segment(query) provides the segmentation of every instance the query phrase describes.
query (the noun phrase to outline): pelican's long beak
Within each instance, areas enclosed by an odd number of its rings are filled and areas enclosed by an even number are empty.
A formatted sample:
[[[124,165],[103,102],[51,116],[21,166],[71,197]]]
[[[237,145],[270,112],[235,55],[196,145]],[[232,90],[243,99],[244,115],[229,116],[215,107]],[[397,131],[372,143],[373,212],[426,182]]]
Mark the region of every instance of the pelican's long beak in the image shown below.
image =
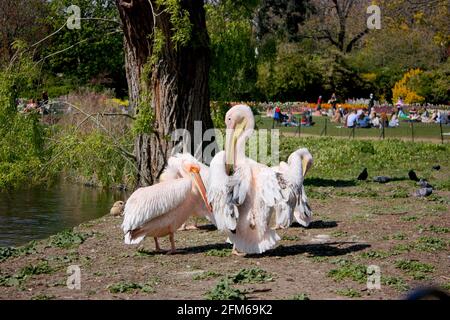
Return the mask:
[[[226,162],[225,166],[226,168],[226,172],[229,176],[232,174],[236,160],[236,144],[238,139],[244,131],[247,123],[245,117],[241,122],[237,123],[234,128],[227,129],[225,146]]]
[[[308,172],[311,163],[309,158],[307,157],[303,157],[302,160],[302,176],[305,177],[307,172]]]
[[[212,212],[213,210],[207,198],[206,192],[206,188],[205,187],[202,179],[197,168],[192,168],[191,171],[192,176],[195,184],[198,189],[203,200],[209,212]]]

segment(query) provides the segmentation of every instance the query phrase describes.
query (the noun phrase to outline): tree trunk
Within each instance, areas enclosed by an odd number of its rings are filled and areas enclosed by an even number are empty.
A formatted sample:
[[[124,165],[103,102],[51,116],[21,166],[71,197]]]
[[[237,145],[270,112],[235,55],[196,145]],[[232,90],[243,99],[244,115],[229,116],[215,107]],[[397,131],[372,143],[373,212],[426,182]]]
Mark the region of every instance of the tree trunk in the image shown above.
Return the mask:
[[[203,131],[213,127],[209,106],[209,94],[208,79],[210,59],[209,48],[209,39],[207,34],[203,1],[195,0],[180,0],[181,9],[188,10],[192,29],[189,44],[182,46],[177,46],[172,40],[173,26],[170,20],[170,13],[164,7],[158,8],[155,0],[116,0],[123,26],[125,42],[126,68],[129,91],[130,105],[138,112],[141,103],[150,103],[154,116],[153,132],[149,134],[142,134],[137,137],[135,143],[135,152],[138,168],[138,186],[153,184],[162,172],[174,144],[170,138],[172,132],[176,129],[187,129],[190,133],[193,141],[194,131],[194,121],[201,121]],[[156,62],[151,68],[151,72],[146,72],[144,67],[148,62],[154,51],[153,44],[155,26],[164,36],[164,43]],[[146,98],[147,91],[151,95],[150,100]],[[191,145],[191,150],[195,150],[195,146]]]

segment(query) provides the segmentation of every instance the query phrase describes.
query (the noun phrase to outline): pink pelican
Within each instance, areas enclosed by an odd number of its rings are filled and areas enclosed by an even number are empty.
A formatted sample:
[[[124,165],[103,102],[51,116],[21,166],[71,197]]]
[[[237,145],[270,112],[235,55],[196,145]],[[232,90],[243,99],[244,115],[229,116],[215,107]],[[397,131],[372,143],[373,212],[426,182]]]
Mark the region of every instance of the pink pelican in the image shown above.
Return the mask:
[[[286,228],[292,224],[294,219],[300,224],[305,227],[308,227],[311,221],[312,212],[309,206],[303,183],[305,175],[313,164],[313,159],[311,153],[306,149],[298,149],[290,155],[287,162],[282,162],[276,167],[271,168],[276,172],[282,188],[283,199],[277,203],[276,210],[276,225],[275,229]]]
[[[183,161],[179,171],[179,178],[168,181],[164,181],[154,185],[137,189],[126,202],[122,227],[125,234],[125,244],[135,244],[139,243],[148,235],[154,237],[156,251],[161,251],[157,238],[169,235],[171,246],[170,254],[176,252],[174,238],[175,231],[188,219],[191,212],[196,211],[213,210],[207,201],[206,189],[200,174],[201,169],[198,164],[187,161]]]
[[[165,181],[169,181],[178,179],[182,178],[181,173],[181,169],[183,165],[186,161],[193,163],[200,167],[200,175],[206,186],[206,190],[208,190],[209,167],[197,160],[195,157],[188,153],[179,153],[172,156],[168,159],[167,165],[160,177],[160,182]],[[206,217],[209,221],[213,220],[210,211],[204,206],[197,206],[197,210],[192,212],[191,216],[196,217]],[[194,220],[195,224],[191,226],[187,226],[186,223],[183,223],[179,230],[193,230],[198,229],[197,224],[197,220]],[[200,198],[199,201],[203,201]]]
[[[281,192],[275,172],[268,167],[246,157],[245,152],[245,145],[248,138],[252,135],[255,123],[253,113],[247,105],[238,105],[233,107],[227,112],[225,120],[227,129],[225,151],[217,154],[211,162],[210,171],[210,182],[214,173],[220,179],[215,179],[208,191],[208,196],[214,208],[218,229],[228,230],[229,241],[234,245],[233,254],[247,253],[251,254],[262,253],[274,247],[280,238],[269,226],[270,217],[274,211],[276,203],[281,200]]]

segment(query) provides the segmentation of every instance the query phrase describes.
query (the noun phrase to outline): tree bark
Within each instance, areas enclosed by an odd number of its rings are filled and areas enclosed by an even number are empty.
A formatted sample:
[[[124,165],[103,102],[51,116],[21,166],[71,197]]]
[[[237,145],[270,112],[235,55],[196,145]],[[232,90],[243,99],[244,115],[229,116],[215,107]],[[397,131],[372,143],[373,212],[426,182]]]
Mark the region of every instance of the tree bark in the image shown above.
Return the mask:
[[[170,20],[170,13],[164,7],[158,8],[155,0],[116,0],[123,26],[125,42],[126,68],[129,91],[130,105],[139,113],[139,103],[150,103],[155,117],[153,132],[149,134],[142,134],[137,137],[135,143],[135,152],[138,168],[138,186],[153,184],[159,178],[174,145],[170,138],[172,132],[176,129],[187,129],[190,133],[193,141],[194,131],[194,121],[202,121],[202,131],[214,127],[210,115],[208,78],[210,61],[209,44],[209,39],[206,28],[205,13],[202,0],[180,0],[181,9],[187,10],[192,28],[189,44],[182,46],[177,46],[172,40],[173,26]],[[150,74],[144,74],[144,65],[148,62],[154,51],[153,44],[155,27],[159,29],[164,35],[164,43],[157,62],[153,65]],[[151,93],[151,99],[146,101],[143,96],[147,92]],[[195,146],[191,145],[191,150],[195,151]]]

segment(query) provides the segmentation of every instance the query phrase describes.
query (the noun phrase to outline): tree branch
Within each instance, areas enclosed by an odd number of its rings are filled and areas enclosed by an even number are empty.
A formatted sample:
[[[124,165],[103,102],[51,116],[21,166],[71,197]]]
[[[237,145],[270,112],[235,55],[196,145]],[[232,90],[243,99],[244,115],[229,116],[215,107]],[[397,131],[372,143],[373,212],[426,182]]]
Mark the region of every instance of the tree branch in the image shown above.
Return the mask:
[[[130,9],[132,8],[134,4],[133,5],[133,0],[130,0],[130,2],[126,2],[123,0],[119,0],[119,5],[125,8]]]

